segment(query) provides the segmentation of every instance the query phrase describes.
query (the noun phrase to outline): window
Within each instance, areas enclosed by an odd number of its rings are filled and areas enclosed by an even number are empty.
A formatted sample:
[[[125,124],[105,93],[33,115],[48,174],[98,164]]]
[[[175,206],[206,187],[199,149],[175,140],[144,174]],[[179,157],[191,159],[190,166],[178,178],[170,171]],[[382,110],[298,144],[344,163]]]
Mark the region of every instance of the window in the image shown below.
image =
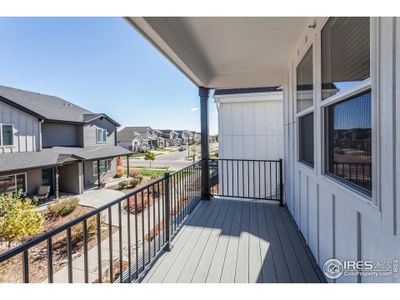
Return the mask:
[[[314,134],[313,117],[313,113],[311,113],[306,115],[299,118],[299,160],[305,163],[310,166],[314,167]]]
[[[100,174],[104,174],[111,171],[111,165],[112,159],[104,159],[106,160],[102,160],[98,161],[100,162],[99,166]],[[97,170],[98,170],[97,165],[97,161],[93,161],[92,164],[93,176],[97,176],[98,175]]]
[[[322,99],[325,99],[339,92],[345,91],[360,82],[370,77],[370,33],[369,18],[365,17],[336,17],[328,20],[321,32],[321,39],[322,89]]]
[[[0,176],[0,194],[16,193],[19,191],[23,192],[21,193],[26,193],[26,175],[25,173],[23,174],[16,174],[4,176]]]
[[[14,144],[13,141],[13,125],[4,124],[0,124],[0,146],[11,146]]]
[[[296,88],[297,112],[301,114],[298,116],[299,138],[299,161],[300,161],[312,167],[314,166],[314,129],[313,112],[309,113],[309,108],[313,109],[314,100],[313,94],[314,90],[313,86],[313,51],[311,46],[298,65],[296,71]],[[307,110],[306,114],[302,111]]]
[[[105,129],[97,128],[97,142],[100,143],[106,143],[107,141],[107,130]]]
[[[325,101],[321,103],[327,103],[324,108],[325,120],[325,173],[358,190],[368,195],[372,195],[372,109],[371,88],[370,84],[359,84],[363,81],[370,78],[370,27],[369,18],[348,17],[344,18],[330,18],[321,32],[321,61],[322,99],[332,99],[332,101]],[[329,98],[340,92],[341,96],[334,98]]]
[[[371,150],[371,91],[368,91],[343,101],[329,106],[326,111],[326,118],[327,142],[326,153],[328,172],[344,180],[360,189],[370,193],[372,188],[371,173],[371,165],[372,161]]]
[[[300,112],[309,107],[313,106],[313,67],[312,58],[313,60],[312,46],[304,56],[300,63],[298,64],[297,69],[296,75],[297,89],[297,112]]]

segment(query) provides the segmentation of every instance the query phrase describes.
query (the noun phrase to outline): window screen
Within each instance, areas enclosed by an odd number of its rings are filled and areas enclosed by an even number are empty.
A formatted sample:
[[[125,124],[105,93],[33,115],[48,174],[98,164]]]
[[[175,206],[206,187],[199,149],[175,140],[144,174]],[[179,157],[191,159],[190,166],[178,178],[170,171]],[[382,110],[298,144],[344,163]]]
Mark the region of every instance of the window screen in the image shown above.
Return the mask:
[[[334,18],[330,18],[324,27],[321,33],[321,42],[322,84],[322,99],[325,99],[341,91],[348,89],[361,81],[370,77],[370,19],[367,17],[338,17]]]
[[[312,52],[312,48],[310,48],[305,55],[297,67],[296,75],[297,85],[297,113],[313,105],[313,67],[312,58],[313,54]]]
[[[370,192],[372,187],[371,176],[371,90],[330,106],[326,110],[326,124],[328,140],[326,149],[327,153],[327,163],[329,173],[333,174],[357,187]]]
[[[313,113],[308,114],[299,118],[299,160],[311,166],[314,166],[314,138],[313,117]]]

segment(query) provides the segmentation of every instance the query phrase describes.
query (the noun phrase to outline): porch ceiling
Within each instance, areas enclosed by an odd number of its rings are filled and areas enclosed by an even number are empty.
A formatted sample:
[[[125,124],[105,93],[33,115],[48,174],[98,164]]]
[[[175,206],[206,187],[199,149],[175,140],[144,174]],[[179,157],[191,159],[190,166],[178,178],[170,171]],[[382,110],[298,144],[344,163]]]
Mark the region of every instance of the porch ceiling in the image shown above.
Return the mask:
[[[230,88],[253,87],[279,85],[284,82],[284,71],[302,32],[311,21],[309,17],[127,17],[126,20],[143,35],[188,77],[197,85],[212,88]]]

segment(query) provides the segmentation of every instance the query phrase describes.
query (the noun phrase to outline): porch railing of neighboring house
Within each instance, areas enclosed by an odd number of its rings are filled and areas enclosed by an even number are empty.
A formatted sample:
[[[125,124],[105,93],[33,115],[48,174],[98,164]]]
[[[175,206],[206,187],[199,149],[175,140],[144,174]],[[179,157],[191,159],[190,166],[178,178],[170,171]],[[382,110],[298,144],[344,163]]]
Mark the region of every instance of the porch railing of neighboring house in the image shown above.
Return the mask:
[[[172,239],[185,219],[193,210],[200,201],[201,195],[201,160],[173,174],[166,173],[164,177],[154,181],[99,208],[89,212],[67,223],[37,237],[0,255],[0,268],[12,267],[15,273],[20,273],[20,282],[74,282],[78,281],[87,282],[130,282],[137,281],[145,272],[149,268],[157,253],[163,249],[168,251]],[[37,267],[46,268],[45,278],[36,278]],[[41,258],[31,256],[40,252],[44,255],[39,267],[37,260]],[[61,256],[66,258],[62,267],[56,260]],[[64,276],[58,276],[63,270]]]
[[[211,190],[213,195],[225,197],[247,198],[254,199],[276,201],[283,205],[283,184],[282,159],[276,160],[256,160],[234,159],[210,159],[210,177],[212,189]]]

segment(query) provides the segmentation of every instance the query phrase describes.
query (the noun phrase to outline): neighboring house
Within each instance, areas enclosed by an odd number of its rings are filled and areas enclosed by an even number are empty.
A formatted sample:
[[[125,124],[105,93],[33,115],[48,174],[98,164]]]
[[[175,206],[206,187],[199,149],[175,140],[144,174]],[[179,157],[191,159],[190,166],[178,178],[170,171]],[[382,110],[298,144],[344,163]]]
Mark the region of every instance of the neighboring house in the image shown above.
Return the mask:
[[[167,147],[176,146],[178,142],[177,137],[178,139],[178,134],[177,132],[173,130],[168,129],[166,130],[158,130],[162,132],[162,136],[164,139],[165,143],[165,147]]]
[[[130,150],[135,153],[150,150],[159,147],[159,138],[161,133],[154,130],[148,126],[128,126],[117,132],[117,141],[118,145]]]
[[[175,131],[178,135],[177,141],[178,139],[178,144],[181,145],[193,144],[194,140],[193,139],[193,135],[191,131],[187,130],[175,130]]]
[[[112,177],[116,174],[116,157],[131,153],[125,149],[116,145],[116,129],[120,125],[105,114],[96,114],[61,98],[8,87],[0,86],[0,193],[15,192],[20,189],[25,194],[34,194],[40,185],[49,185],[52,193],[64,192],[80,194],[87,188],[107,178]]]
[[[284,178],[284,201],[319,266],[323,268],[328,259],[335,258],[340,264],[344,261],[359,263],[370,261],[396,266],[400,251],[400,154],[399,150],[400,132],[399,78],[400,70],[400,17],[354,17],[194,18],[161,18],[131,17],[126,20],[140,32],[193,82],[199,87],[202,129],[208,131],[208,97],[210,89],[241,88],[271,86],[283,86],[283,120],[279,121],[284,130],[283,174]],[[353,276],[333,272],[341,268],[332,264],[328,270],[337,275],[325,278],[330,282],[400,282],[397,273],[387,276],[369,276],[365,273]],[[249,122],[251,117],[239,110],[230,121],[234,124]],[[248,143],[249,147],[256,148],[255,140]],[[225,153],[234,153],[235,149],[224,149]]]

